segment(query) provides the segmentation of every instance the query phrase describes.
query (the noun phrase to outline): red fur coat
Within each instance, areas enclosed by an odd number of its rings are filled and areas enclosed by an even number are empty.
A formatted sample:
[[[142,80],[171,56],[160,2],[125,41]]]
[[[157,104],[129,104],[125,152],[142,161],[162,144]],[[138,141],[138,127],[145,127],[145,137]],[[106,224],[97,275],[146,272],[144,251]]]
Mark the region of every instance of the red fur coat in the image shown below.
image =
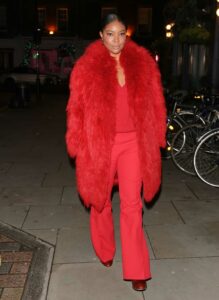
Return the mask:
[[[116,63],[100,40],[92,43],[86,50],[84,54],[77,62],[71,74],[70,83],[70,95],[67,107],[67,124],[66,141],[68,153],[72,158],[76,157],[76,173],[78,189],[81,196],[86,206],[94,205],[101,212],[107,196],[107,186],[108,182],[111,151],[115,134],[115,108],[116,90],[117,82]],[[128,39],[120,56],[120,60],[121,64],[124,69],[128,93],[128,100],[130,108],[130,113],[132,117],[136,128],[138,141],[144,192],[144,197],[146,201],[151,201],[159,188],[161,179],[161,166],[160,147],[165,147],[166,112],[160,79],[160,73],[154,60],[147,50]]]

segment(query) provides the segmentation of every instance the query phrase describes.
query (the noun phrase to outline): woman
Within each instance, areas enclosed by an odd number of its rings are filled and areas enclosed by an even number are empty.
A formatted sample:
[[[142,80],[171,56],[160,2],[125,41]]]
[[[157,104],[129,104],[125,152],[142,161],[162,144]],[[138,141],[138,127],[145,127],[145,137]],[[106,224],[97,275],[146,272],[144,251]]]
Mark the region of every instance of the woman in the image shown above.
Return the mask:
[[[68,152],[72,158],[76,157],[76,173],[78,190],[86,206],[91,208],[90,217],[91,238],[94,249],[101,262],[108,268],[112,265],[115,252],[115,244],[111,202],[110,195],[116,176],[119,187],[120,201],[120,226],[122,253],[123,276],[125,280],[130,280],[134,289],[139,291],[146,290],[146,280],[151,279],[149,256],[142,225],[142,211],[141,190],[143,182],[144,199],[150,202],[160,187],[161,171],[160,148],[165,146],[166,113],[158,69],[154,60],[145,49],[137,45],[126,37],[126,25],[116,14],[109,14],[103,20],[100,35],[101,39],[94,42],[87,48],[84,54],[77,62],[71,75],[70,84],[71,93],[67,107],[67,125],[66,140]]]

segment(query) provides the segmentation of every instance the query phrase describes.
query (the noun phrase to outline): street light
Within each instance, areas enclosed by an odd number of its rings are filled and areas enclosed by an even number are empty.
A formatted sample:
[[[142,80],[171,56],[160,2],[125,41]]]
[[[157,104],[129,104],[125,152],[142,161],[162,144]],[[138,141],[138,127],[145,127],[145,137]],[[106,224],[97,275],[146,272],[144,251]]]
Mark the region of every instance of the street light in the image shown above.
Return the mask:
[[[170,23],[165,26],[166,32],[166,38],[173,38],[174,35],[172,29],[174,27],[175,23]]]
[[[212,92],[214,93],[218,93],[219,91],[219,83],[218,79],[219,75],[219,0],[216,0],[215,5],[215,12],[216,14],[214,22],[215,22],[214,37],[213,49],[212,66]]]

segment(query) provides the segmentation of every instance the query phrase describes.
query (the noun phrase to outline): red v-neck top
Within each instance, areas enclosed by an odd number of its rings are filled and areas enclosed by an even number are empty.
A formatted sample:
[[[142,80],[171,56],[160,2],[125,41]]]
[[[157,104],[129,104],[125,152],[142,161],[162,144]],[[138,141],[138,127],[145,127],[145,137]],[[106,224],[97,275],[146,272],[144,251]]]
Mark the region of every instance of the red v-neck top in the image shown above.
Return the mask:
[[[128,97],[126,83],[123,87],[119,84],[118,83],[116,102],[116,132],[118,133],[135,131],[134,123],[133,122],[131,118],[129,108],[128,101]]]

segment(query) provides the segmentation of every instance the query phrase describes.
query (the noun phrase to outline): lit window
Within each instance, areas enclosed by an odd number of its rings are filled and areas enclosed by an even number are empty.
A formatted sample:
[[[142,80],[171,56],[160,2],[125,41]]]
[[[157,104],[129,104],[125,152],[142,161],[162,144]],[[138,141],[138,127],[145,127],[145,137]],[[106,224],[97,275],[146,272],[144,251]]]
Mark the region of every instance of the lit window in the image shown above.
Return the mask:
[[[58,8],[57,11],[57,28],[59,32],[67,32],[68,30],[68,8]]]
[[[38,15],[38,25],[41,29],[45,29],[46,27],[46,8],[41,8],[41,7],[37,9]]]
[[[7,11],[5,6],[0,6],[0,32],[4,32],[7,31]]]
[[[102,7],[101,12],[101,16],[102,18],[108,14],[111,13],[115,13],[116,15],[117,11],[117,8],[115,7]]]
[[[142,7],[141,6],[138,10],[138,33],[141,34],[151,34],[152,28],[152,8]]]

